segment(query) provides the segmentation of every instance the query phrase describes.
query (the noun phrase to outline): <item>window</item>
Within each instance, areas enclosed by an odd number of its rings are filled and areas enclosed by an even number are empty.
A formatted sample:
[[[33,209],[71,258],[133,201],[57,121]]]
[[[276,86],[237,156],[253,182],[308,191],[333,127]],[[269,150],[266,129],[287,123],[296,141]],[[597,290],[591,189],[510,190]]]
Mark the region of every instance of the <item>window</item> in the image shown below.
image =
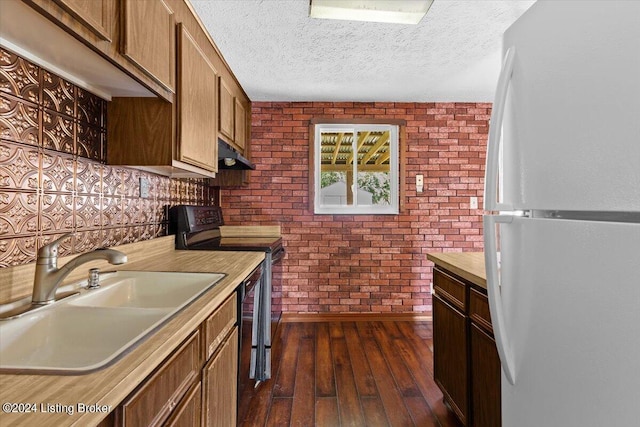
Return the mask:
[[[397,214],[399,209],[399,182],[398,161],[399,155],[398,126],[383,124],[316,124],[314,134],[314,212],[320,214]]]

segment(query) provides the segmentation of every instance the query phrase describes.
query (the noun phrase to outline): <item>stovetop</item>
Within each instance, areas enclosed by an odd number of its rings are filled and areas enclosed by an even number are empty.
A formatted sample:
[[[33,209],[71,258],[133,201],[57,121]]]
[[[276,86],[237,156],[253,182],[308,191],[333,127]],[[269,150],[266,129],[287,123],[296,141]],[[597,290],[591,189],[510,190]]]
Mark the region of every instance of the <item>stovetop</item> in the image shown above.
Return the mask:
[[[281,248],[282,248],[282,239],[278,237],[271,237],[267,238],[257,237],[234,237],[232,238],[216,238],[188,244],[185,249],[200,250],[234,250],[257,251],[275,252]]]
[[[234,250],[276,252],[282,250],[282,239],[278,237],[247,236],[243,237],[221,237],[220,228],[224,223],[221,208],[217,207],[194,206],[188,205],[178,205],[170,209],[170,231],[176,233],[176,248],[192,250]]]

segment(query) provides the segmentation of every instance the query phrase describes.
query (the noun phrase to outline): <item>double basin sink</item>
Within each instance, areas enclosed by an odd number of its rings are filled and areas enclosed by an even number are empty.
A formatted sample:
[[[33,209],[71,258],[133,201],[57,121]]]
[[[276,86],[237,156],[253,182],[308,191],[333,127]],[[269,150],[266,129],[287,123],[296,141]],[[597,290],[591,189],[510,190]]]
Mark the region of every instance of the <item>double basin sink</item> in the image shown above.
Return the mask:
[[[6,372],[23,372],[73,374],[86,373],[105,367],[141,342],[153,331],[211,288],[226,275],[219,273],[194,273],[119,271],[102,274],[99,289],[80,289],[80,293],[10,320],[0,321],[0,370]]]

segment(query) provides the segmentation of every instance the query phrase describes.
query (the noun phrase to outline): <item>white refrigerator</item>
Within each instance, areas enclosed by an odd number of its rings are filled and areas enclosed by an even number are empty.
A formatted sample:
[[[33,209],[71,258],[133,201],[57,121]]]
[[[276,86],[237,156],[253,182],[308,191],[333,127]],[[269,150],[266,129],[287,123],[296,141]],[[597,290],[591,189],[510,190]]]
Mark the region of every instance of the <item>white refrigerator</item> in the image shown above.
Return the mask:
[[[503,35],[503,64],[492,113],[486,164],[484,234],[488,292],[495,336],[502,367],[502,424],[506,427],[640,426],[640,1],[540,1],[523,14]]]

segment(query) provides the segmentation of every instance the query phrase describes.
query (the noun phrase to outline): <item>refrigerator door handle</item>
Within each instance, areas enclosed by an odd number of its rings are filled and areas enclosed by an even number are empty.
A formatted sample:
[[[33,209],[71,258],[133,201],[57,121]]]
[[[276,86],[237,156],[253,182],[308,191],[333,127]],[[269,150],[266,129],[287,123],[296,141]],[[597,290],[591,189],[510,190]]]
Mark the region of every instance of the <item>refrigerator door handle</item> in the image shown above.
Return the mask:
[[[507,51],[503,62],[503,66],[498,81],[496,91],[490,122],[486,160],[485,177],[484,200],[484,210],[489,211],[508,211],[513,210],[511,205],[498,202],[498,187],[499,161],[502,130],[502,125],[508,89],[511,81],[515,54],[515,47],[510,47]]]
[[[514,363],[505,323],[503,308],[503,302],[500,289],[500,275],[498,265],[496,229],[496,224],[501,223],[506,224],[512,222],[514,216],[506,215],[485,215],[483,219],[484,225],[485,263],[488,298],[492,323],[496,345],[504,373],[510,384],[514,385],[516,377]]]

